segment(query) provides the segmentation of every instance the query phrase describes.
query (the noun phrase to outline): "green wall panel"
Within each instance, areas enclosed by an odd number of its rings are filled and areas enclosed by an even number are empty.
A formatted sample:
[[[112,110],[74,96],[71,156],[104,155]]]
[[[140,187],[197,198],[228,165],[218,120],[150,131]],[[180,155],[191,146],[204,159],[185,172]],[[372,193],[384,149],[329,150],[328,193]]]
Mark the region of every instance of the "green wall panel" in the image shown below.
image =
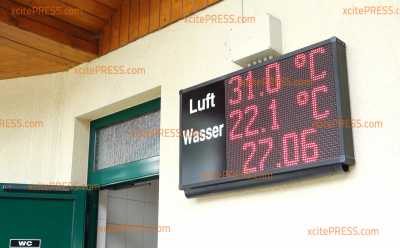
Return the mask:
[[[59,192],[43,192],[21,191],[8,191],[0,190],[0,247],[5,248],[9,246],[9,239],[41,239],[42,243],[41,248],[84,248],[84,243],[85,218],[86,196],[86,192],[81,191]]]

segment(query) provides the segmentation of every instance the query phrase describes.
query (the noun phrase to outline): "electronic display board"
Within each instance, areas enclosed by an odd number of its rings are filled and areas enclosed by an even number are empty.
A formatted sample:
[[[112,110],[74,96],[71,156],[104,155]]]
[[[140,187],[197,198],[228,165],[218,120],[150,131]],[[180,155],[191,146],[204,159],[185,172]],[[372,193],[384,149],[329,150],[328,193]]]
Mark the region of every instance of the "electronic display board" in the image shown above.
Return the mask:
[[[262,63],[180,91],[180,128],[182,133],[180,137],[180,187],[188,196],[264,183],[268,183],[341,169],[346,169],[354,163],[352,132],[351,128],[338,125],[324,125],[324,123],[337,123],[351,119],[347,75],[345,44],[337,38],[332,38]]]

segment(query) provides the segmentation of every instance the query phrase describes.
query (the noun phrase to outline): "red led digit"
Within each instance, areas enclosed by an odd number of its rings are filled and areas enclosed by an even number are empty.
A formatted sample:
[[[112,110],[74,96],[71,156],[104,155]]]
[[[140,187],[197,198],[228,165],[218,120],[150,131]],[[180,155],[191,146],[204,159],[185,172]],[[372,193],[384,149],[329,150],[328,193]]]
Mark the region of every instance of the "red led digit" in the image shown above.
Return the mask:
[[[298,136],[297,134],[293,132],[294,133],[288,133],[283,136],[283,161],[285,166],[290,166],[297,165],[299,161],[299,153],[298,140]],[[293,145],[293,159],[290,159],[289,146],[288,142],[289,143],[290,141]]]
[[[255,142],[251,142],[247,143],[244,143],[241,150],[246,151],[250,149],[250,151],[249,156],[245,159],[244,164],[242,168],[242,173],[244,174],[248,174],[257,172],[257,167],[250,167],[250,163],[253,158],[254,158],[256,151],[256,146]]]
[[[314,162],[318,160],[319,156],[319,149],[317,143],[313,142],[307,142],[307,136],[308,136],[317,132],[318,131],[314,128],[310,128],[312,129],[307,129],[302,131],[301,136],[302,157],[302,161],[306,163]],[[311,155],[308,154],[311,153]]]
[[[258,110],[257,105],[250,105],[245,108],[245,115],[250,114],[250,119],[247,125],[246,126],[244,133],[245,136],[249,136],[256,135],[259,133],[258,129],[251,130],[251,128],[254,123],[256,119],[258,114]]]
[[[246,79],[248,90],[248,98],[246,99],[250,100],[253,100],[254,98],[253,88],[254,84],[253,73],[252,71],[249,71],[247,75]]]
[[[303,53],[296,55],[294,59],[294,63],[296,68],[299,69],[304,67],[306,63],[307,59],[306,60],[306,55]]]
[[[233,84],[235,81],[237,84],[235,88],[233,88],[233,92],[236,93],[236,98],[234,99],[229,99],[229,104],[231,105],[235,105],[240,103],[242,99],[242,93],[241,89],[242,83],[242,77],[239,75],[237,75],[233,77],[228,81],[229,84]]]
[[[280,64],[276,62],[276,63],[266,65],[265,70],[265,79],[267,92],[270,94],[273,93],[278,92],[281,87],[281,77]],[[272,77],[271,76],[271,71],[274,71],[274,75],[276,76]],[[272,78],[274,79],[272,80],[271,79]],[[272,85],[272,82],[273,80],[273,83]]]
[[[311,50],[310,55],[310,77],[312,81],[316,81],[324,79],[326,77],[327,73],[325,70],[323,71],[319,74],[317,74],[315,66],[315,56],[318,54],[323,54],[326,52],[324,47],[321,47]]]
[[[264,171],[265,163],[265,162],[267,158],[271,152],[273,147],[273,142],[272,138],[265,138],[267,139],[262,139],[258,141],[259,145],[265,145],[266,147],[265,151],[263,155],[260,160],[258,165],[259,171]]]
[[[278,123],[277,112],[277,104],[275,99],[273,99],[270,104],[269,109],[271,110],[272,116],[272,124],[271,128],[272,130],[276,130],[280,127]]]
[[[235,116],[237,116],[237,120],[236,121],[233,125],[232,129],[231,129],[229,134],[229,138],[231,141],[242,138],[242,134],[240,133],[235,133],[235,132],[240,124],[243,118],[243,114],[241,110],[237,109],[237,110],[232,111],[229,116],[232,120]]]
[[[321,92],[323,93],[327,93],[328,91],[328,89],[326,85],[322,85],[312,89],[311,96],[312,94],[312,108],[313,118],[316,119],[323,119],[330,115],[330,111],[328,110],[326,110],[322,113],[318,111],[318,109],[317,94]]]
[[[297,99],[297,104],[300,106],[304,106],[308,103],[309,99],[309,93],[306,91],[302,91],[298,93],[297,92],[296,101]]]

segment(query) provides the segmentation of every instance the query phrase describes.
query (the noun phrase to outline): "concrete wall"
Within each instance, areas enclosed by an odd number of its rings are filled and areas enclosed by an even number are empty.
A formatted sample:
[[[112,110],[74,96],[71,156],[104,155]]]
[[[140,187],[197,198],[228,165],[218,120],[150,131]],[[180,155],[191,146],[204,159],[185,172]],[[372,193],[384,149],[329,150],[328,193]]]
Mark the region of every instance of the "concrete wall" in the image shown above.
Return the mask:
[[[161,137],[159,220],[160,225],[170,225],[172,233],[159,233],[158,247],[264,247],[275,244],[279,247],[302,246],[313,247],[362,246],[374,246],[392,247],[397,241],[400,205],[396,199],[400,192],[398,156],[400,152],[398,127],[400,123],[400,112],[397,101],[400,88],[400,34],[399,30],[400,16],[343,16],[343,8],[358,6],[383,4],[372,1],[283,1],[245,0],[244,16],[268,12],[282,21],[283,51],[288,52],[325,39],[335,35],[347,43],[347,51],[352,115],[354,119],[383,121],[383,129],[354,129],[354,141],[357,164],[353,172],[308,180],[218,194],[195,199],[186,199],[178,187],[178,139]],[[88,65],[122,65],[146,68],[146,75],[79,75],[72,70],[66,73],[13,80],[1,81],[0,102],[2,118],[11,118],[15,115],[45,120],[45,128],[32,130],[0,129],[0,181],[5,182],[19,182],[30,183],[60,180],[84,183],[86,179],[88,132],[88,121],[116,111],[157,97],[162,96],[161,128],[178,128],[179,90],[238,69],[228,58],[229,29],[238,24],[189,24],[181,21],[94,61]],[[313,237],[306,235],[309,228],[341,225],[379,228],[381,234],[377,237]],[[197,14],[242,14],[241,0],[226,0]],[[387,1],[384,5],[400,6],[400,1]]]

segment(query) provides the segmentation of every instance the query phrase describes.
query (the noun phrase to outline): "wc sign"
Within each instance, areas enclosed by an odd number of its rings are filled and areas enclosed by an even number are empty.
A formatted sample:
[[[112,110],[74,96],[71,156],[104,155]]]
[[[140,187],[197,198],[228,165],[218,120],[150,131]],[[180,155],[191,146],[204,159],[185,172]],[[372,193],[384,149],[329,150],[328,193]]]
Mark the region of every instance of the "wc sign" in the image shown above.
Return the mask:
[[[40,248],[41,246],[41,240],[39,239],[10,239],[10,248],[23,248],[27,247],[32,248]]]

